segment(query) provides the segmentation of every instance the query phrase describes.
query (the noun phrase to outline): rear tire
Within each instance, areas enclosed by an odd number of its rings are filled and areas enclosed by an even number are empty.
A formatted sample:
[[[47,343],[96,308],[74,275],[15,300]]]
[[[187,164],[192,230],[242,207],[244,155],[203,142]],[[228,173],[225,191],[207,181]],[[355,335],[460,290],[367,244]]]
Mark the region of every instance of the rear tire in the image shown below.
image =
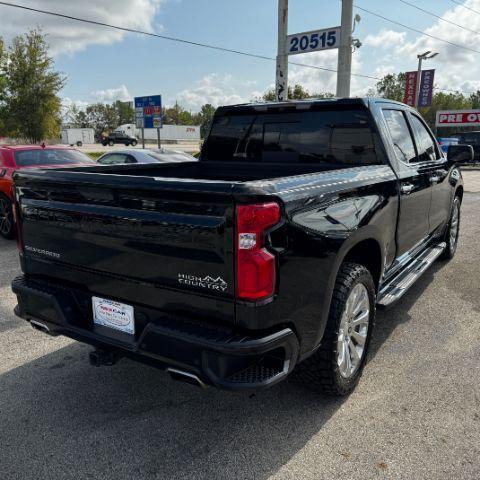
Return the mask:
[[[112,140],[111,139],[108,143],[109,146],[114,146],[114,141]]]
[[[82,147],[83,143],[80,141],[79,141],[76,143],[77,147]]]
[[[452,259],[455,255],[458,245],[459,231],[460,227],[461,213],[461,201],[459,196],[456,196],[453,202],[452,207],[450,218],[445,235],[445,241],[447,245],[443,253],[441,258],[448,260]]]
[[[6,195],[0,194],[0,236],[6,239],[13,239],[15,235],[15,229],[13,217],[12,202]]]
[[[329,316],[320,348],[314,354],[298,365],[294,373],[297,379],[308,388],[321,393],[338,396],[344,396],[353,391],[361,376],[366,360],[375,317],[375,286],[370,272],[362,265],[351,263],[344,263],[341,267],[337,277],[332,299]]]

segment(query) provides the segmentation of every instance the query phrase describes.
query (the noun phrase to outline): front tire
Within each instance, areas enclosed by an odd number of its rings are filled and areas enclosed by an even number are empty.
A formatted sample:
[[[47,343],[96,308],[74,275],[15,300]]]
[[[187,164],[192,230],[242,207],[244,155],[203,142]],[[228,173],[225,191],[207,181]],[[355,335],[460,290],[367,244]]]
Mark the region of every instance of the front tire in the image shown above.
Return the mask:
[[[375,317],[375,287],[371,274],[364,266],[352,263],[344,263],[341,267],[337,277],[332,299],[329,316],[320,348],[312,355],[296,367],[295,375],[297,379],[307,387],[318,392],[331,395],[342,396],[349,394],[356,386],[361,376],[365,364]]]
[[[9,198],[5,196],[0,194],[0,236],[7,239],[13,239],[15,235],[15,232],[13,216],[12,203]]]
[[[461,202],[460,197],[456,196],[452,205],[452,209],[450,218],[445,236],[445,241],[447,245],[442,255],[442,258],[448,260],[452,259],[455,255],[458,245],[459,231],[460,227],[461,211]]]
[[[108,143],[109,146],[114,146],[114,141],[112,140],[111,139]]]
[[[137,141],[135,140],[134,139],[131,143],[131,144],[134,148],[137,144]]]

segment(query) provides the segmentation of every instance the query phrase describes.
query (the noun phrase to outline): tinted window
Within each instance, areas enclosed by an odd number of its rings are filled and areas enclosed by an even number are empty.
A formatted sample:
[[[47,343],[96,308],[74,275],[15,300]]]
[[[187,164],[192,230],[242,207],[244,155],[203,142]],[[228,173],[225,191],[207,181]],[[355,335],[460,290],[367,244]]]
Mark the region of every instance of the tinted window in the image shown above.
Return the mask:
[[[408,163],[416,159],[416,153],[413,141],[403,112],[398,110],[383,110],[383,113],[392,138],[393,143],[397,158],[402,161]]]
[[[415,133],[416,140],[418,153],[418,161],[422,162],[425,161],[430,161],[438,159],[437,148],[433,139],[428,130],[417,116],[411,115],[412,122],[412,126]]]
[[[368,112],[364,110],[334,110],[282,113],[255,112],[218,116],[214,119],[211,131],[203,151],[204,161],[238,161],[284,163],[320,163],[337,164],[341,166],[351,166],[383,163],[377,156],[375,145],[375,134],[372,129]]]
[[[39,166],[60,165],[89,163],[95,163],[92,159],[86,155],[76,150],[58,149],[35,149],[33,150],[24,150],[15,152],[15,161],[18,166]]]

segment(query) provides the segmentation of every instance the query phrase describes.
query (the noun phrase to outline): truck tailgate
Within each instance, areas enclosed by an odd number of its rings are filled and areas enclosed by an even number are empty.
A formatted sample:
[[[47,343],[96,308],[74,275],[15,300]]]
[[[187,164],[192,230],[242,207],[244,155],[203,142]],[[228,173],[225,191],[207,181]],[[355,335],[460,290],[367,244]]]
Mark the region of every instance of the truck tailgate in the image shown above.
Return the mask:
[[[119,292],[118,297],[133,303],[141,301],[134,286],[150,287],[150,304],[155,303],[155,307],[173,305],[176,311],[191,311],[195,306],[194,297],[199,296],[198,306],[211,302],[212,310],[234,315],[234,287],[233,227],[234,205],[228,184],[215,184],[209,189],[200,189],[193,183],[172,180],[164,182],[151,178],[64,172],[49,172],[48,178],[36,173],[17,174],[16,183],[24,250],[24,267],[27,274],[40,274],[58,281],[62,270],[61,280],[83,285],[85,278],[90,278],[86,285],[95,292],[102,279]],[[125,288],[126,281],[132,288]],[[217,302],[224,303],[220,309]]]

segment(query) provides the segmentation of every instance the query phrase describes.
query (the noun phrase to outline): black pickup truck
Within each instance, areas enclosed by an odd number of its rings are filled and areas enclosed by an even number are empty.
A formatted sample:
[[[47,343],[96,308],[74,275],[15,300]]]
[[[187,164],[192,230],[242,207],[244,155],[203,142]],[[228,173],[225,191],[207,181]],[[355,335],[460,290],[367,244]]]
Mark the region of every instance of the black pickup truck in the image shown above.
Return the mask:
[[[403,104],[368,98],[227,106],[217,109],[199,161],[179,164],[101,166],[22,171],[15,175],[16,214],[22,274],[11,285],[18,298],[16,314],[49,335],[61,334],[95,346],[89,360],[96,365],[108,365],[125,356],[165,368],[176,380],[231,389],[261,388],[273,385],[294,372],[299,380],[322,392],[343,395],[354,389],[364,367],[377,306],[388,306],[400,298],[437,257],[452,258],[457,247],[463,186],[461,173],[455,163],[472,157],[471,146],[452,146],[446,158],[419,114]]]

